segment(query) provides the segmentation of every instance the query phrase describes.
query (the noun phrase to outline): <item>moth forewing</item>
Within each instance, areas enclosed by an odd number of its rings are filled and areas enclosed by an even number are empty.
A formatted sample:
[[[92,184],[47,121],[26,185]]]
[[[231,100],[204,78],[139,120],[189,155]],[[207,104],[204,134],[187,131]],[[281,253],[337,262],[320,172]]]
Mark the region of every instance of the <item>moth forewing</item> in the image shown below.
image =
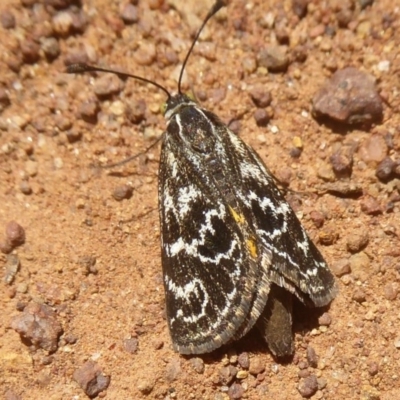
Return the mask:
[[[214,122],[207,118],[203,110],[192,104],[185,96],[179,95],[186,107],[178,107],[179,112],[172,114],[163,142],[159,176],[160,219],[162,230],[162,254],[167,310],[169,325],[175,348],[182,353],[201,353],[213,350],[246,333],[255,323],[265,306],[269,291],[268,269],[260,267],[255,240],[235,200],[233,183],[238,179],[231,170],[230,162]],[[175,99],[171,99],[175,108]]]

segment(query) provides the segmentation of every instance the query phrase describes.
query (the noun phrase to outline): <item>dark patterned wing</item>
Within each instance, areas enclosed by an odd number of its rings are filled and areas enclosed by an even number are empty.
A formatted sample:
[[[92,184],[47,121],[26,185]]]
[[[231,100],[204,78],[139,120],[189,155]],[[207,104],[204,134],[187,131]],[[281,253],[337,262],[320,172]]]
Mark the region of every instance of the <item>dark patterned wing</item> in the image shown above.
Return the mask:
[[[301,300],[307,304],[311,304],[318,307],[326,305],[337,295],[337,289],[334,278],[321,254],[309,237],[295,214],[277,187],[273,178],[257,154],[236,135],[229,130],[221,130],[226,147],[232,148],[239,171],[241,183],[237,191],[242,204],[244,212],[260,243],[260,247],[272,255],[270,277],[271,281],[295,294]]]
[[[167,131],[163,142],[159,174],[159,200],[162,246],[162,260],[168,322],[174,349],[183,354],[196,354],[209,352],[245,333],[255,322],[262,309],[252,314],[252,309],[256,301],[258,288],[261,283],[264,288],[263,304],[267,301],[268,284],[260,275],[257,257],[252,254],[247,245],[245,228],[238,224],[224,199],[219,196],[213,177],[199,158],[177,139],[178,135],[170,135]],[[191,128],[189,124],[183,128]]]

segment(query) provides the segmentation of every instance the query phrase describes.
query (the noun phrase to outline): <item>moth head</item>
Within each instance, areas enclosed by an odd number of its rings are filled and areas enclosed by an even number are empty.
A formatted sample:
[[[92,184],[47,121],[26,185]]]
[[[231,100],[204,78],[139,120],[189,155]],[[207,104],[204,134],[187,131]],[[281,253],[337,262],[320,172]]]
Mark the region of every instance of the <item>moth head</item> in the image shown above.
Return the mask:
[[[168,120],[169,120],[183,108],[189,106],[193,106],[197,104],[190,96],[182,93],[179,93],[175,95],[170,97],[165,104],[165,108],[164,115],[167,121]]]

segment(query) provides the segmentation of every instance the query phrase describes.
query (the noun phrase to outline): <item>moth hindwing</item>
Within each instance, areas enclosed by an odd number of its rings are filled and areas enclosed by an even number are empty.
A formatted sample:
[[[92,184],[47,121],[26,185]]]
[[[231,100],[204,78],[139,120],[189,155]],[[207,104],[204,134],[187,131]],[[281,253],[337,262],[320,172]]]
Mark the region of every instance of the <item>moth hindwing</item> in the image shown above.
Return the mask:
[[[291,299],[294,295],[307,305],[319,307],[326,305],[334,298],[337,292],[334,279],[321,254],[309,238],[296,216],[278,189],[273,178],[257,154],[236,135],[214,114],[202,108],[181,91],[182,76],[189,56],[205,24],[224,4],[222,0],[217,0],[205,18],[184,60],[178,83],[178,94],[173,96],[160,84],[138,76],[109,70],[84,64],[75,64],[67,68],[69,72],[103,71],[112,72],[124,77],[132,77],[154,85],[164,91],[168,96],[165,114],[168,128],[163,135],[159,170],[159,212],[161,227],[162,262],[168,323],[174,349],[183,354],[198,354],[210,352],[229,342],[241,338],[256,324],[276,356],[284,356],[293,353]]]

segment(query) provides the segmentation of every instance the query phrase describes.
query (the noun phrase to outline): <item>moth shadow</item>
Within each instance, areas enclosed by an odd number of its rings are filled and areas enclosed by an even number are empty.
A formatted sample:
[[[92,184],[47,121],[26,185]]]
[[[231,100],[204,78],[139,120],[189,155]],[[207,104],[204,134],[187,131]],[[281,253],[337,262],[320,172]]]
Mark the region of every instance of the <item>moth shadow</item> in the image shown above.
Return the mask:
[[[210,364],[221,361],[225,356],[234,353],[238,355],[245,352],[256,354],[265,354],[269,353],[276,362],[282,365],[290,364],[293,360],[294,356],[296,353],[296,348],[292,355],[277,357],[270,351],[268,345],[259,330],[255,327],[250,330],[251,331],[239,340],[228,344],[220,348],[209,354],[204,354],[200,356],[206,364]],[[295,298],[293,304],[293,337],[296,333],[303,336],[320,326],[319,322],[319,318],[329,309],[329,305],[324,307],[316,308],[312,308],[308,307]]]
[[[308,307],[304,304],[295,298],[293,305],[293,332],[305,335],[304,334],[318,328],[320,326],[319,319],[323,314],[329,310],[330,304],[326,306],[322,307]]]

